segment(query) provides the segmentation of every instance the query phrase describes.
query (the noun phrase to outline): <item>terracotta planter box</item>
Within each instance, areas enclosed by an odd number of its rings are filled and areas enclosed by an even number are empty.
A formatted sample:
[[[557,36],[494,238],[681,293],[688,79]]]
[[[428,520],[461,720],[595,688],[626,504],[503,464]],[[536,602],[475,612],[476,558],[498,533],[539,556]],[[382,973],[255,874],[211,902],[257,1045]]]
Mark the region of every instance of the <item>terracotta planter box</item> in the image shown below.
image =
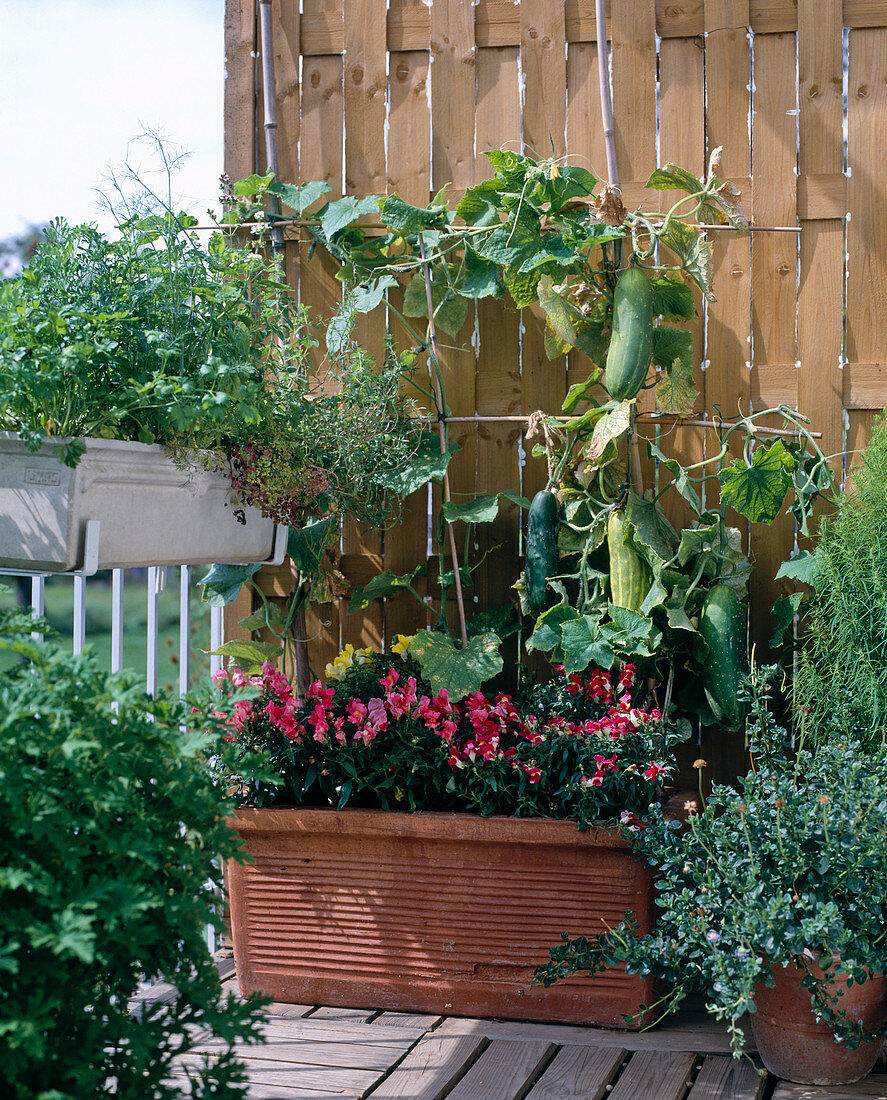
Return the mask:
[[[234,822],[254,863],[227,865],[235,956],[242,993],[261,991],[279,1001],[627,1027],[621,1015],[655,999],[652,981],[613,970],[592,980],[581,974],[547,988],[530,985],[534,966],[546,962],[561,933],[591,936],[617,923],[630,908],[645,932],[653,926],[654,911],[651,873],[614,830],[579,832],[575,822],[525,818],[481,818],[474,815],[319,809],[268,810],[241,809]]]

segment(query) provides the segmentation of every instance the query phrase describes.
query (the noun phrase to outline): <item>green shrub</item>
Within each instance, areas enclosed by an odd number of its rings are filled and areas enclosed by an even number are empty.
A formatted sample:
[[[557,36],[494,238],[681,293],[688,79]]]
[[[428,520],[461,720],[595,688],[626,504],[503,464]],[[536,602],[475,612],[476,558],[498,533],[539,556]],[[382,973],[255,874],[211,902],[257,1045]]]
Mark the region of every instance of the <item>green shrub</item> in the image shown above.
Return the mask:
[[[204,762],[208,715],[168,695],[150,701],[130,675],[100,672],[90,655],[73,657],[54,646],[34,644],[12,631],[34,625],[20,616],[21,622],[0,623],[0,647],[16,649],[24,659],[0,680],[0,1044],[0,1094],[13,1100],[72,1100],[111,1095],[141,1100],[179,1096],[242,1096],[245,1076],[231,1049],[235,1038],[257,1041],[258,1003],[223,998],[219,977],[204,940],[205,924],[218,923],[215,857],[235,857],[238,845],[225,822],[225,795],[213,783]],[[189,1051],[205,1028],[223,1040],[217,1057],[193,1060],[192,1081],[168,1079],[174,1057]],[[145,975],[159,977],[177,987],[175,999],[130,1015],[127,1004]]]
[[[878,420],[856,475],[836,514],[822,521],[815,555],[814,592],[808,603],[806,635],[794,691],[795,711],[808,740],[820,740],[824,730],[855,738],[872,747],[884,744],[887,727],[887,420]]]

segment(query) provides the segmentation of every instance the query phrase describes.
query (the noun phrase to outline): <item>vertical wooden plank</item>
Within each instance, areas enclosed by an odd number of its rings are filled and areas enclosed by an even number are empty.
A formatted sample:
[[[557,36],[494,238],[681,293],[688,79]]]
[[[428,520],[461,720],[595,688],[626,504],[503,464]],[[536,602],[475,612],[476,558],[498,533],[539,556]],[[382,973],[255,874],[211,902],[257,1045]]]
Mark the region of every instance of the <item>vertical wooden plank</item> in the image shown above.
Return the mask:
[[[251,640],[251,632],[240,626],[240,620],[252,614],[254,607],[254,592],[251,586],[243,586],[237,598],[232,602],[226,605],[223,610],[223,638],[224,642],[235,640]]]
[[[225,51],[224,114],[224,170],[233,182],[249,175],[254,171],[255,90],[255,68],[253,56],[256,40],[255,0],[227,0],[225,7],[224,45]]]
[[[861,453],[870,439],[875,419],[878,414],[874,411],[860,411],[854,410],[849,412],[847,419],[846,443],[845,447],[846,477],[849,481],[860,462]]]
[[[428,94],[429,64],[428,53],[423,50],[389,54],[389,85],[390,89],[388,191],[397,193],[407,202],[424,206],[428,201],[431,184],[430,150],[431,128]]]
[[[345,128],[345,194],[382,194],[386,191],[385,130],[387,77],[386,66],[386,0],[344,0],[344,106]]]
[[[384,193],[386,189],[385,138],[387,71],[386,0],[344,0],[344,65],[345,193],[359,196]],[[344,617],[342,621],[343,642],[381,649],[383,638],[383,607],[377,600],[364,612]],[[378,363],[385,353],[385,319],[383,311],[378,310],[359,318],[353,332],[354,338]],[[346,519],[343,524],[342,553],[382,555],[382,539],[379,534]]]
[[[751,260],[749,236],[738,238],[726,233],[716,233],[713,248],[713,294],[717,301],[709,305],[707,321],[705,396],[707,416],[737,417],[750,411],[750,274]],[[748,200],[748,181],[750,174],[750,146],[747,124],[750,107],[750,53],[745,27],[748,22],[748,3],[731,0],[705,0],[706,51],[705,56],[707,153],[719,146],[723,147],[720,177],[733,180]],[[717,756],[706,751],[710,775],[720,782],[746,770],[742,733],[716,734]],[[743,531],[743,544],[747,548],[748,523],[728,508],[727,522]],[[706,444],[709,449],[717,444],[716,433],[710,432]]]
[[[300,63],[300,20],[298,0],[272,0],[272,32],[274,51],[277,113],[278,169],[278,178],[286,182],[299,181]]]
[[[696,39],[663,39],[660,44],[659,66],[660,72],[660,164],[675,163],[699,176],[705,172],[704,55],[701,42]],[[681,325],[691,331],[693,339],[694,385],[700,395],[696,410],[705,409],[705,373],[702,369],[705,344],[702,294],[693,284],[696,318]],[[677,452],[687,464],[694,464],[704,457],[705,429],[684,426],[675,431],[663,427],[669,438],[660,440],[668,454]],[[664,512],[678,531],[690,523],[693,514],[677,492],[669,492],[662,497]],[[669,192],[664,195],[663,206],[680,198],[675,193]],[[659,469],[660,482],[671,479],[667,471]]]
[[[254,54],[256,47],[256,0],[228,0],[225,8],[224,154],[224,171],[234,181],[246,177],[255,170],[256,92]],[[239,625],[239,620],[251,612],[252,594],[251,589],[223,609],[223,627],[225,640],[250,637]]]
[[[745,191],[750,173],[750,146],[747,128],[750,105],[750,56],[745,27],[748,23],[748,0],[705,0],[704,11],[706,31],[706,120],[708,153],[718,146],[723,148],[720,173],[722,178],[738,181],[739,188]],[[706,410],[708,414],[730,418],[746,414],[749,408],[750,390],[748,365],[750,360],[750,240],[722,233],[716,235],[713,250],[713,291],[716,301],[709,307],[707,337]],[[739,526],[739,518],[732,512],[731,521]]]
[[[475,116],[476,90],[476,49],[474,37],[474,7],[466,3],[444,2],[430,5],[430,30],[432,109],[432,189],[436,191],[449,182],[455,190],[463,190],[474,183],[475,167],[473,120]]]
[[[563,149],[566,136],[566,73],[564,11],[560,0],[546,4],[543,0],[524,0],[521,5],[521,58],[522,74],[523,150],[529,155],[543,159],[548,156],[553,144],[555,151]],[[545,316],[537,304],[521,311],[522,336],[521,341],[522,411],[528,414],[538,410],[548,413],[558,413],[566,390],[566,359],[562,356],[550,362],[544,350]],[[547,468],[543,461],[529,457],[523,472],[523,492],[530,497],[546,484]]]
[[[612,41],[612,85],[617,164],[622,182],[644,183],[656,165],[656,103],[655,0],[636,0],[631,4],[611,4],[610,34]]]
[[[478,304],[478,329],[476,405],[479,415],[512,415],[521,412],[521,399],[519,313],[508,298],[481,300]],[[478,92],[476,127],[478,151],[507,147],[518,149],[521,135],[520,74],[517,47],[497,47],[478,50]],[[516,507],[503,501],[496,521],[475,526],[474,543],[478,564],[475,587],[479,611],[514,601],[513,585],[519,573],[520,515]],[[483,423],[477,429],[477,494],[490,494],[520,487],[519,447],[522,431],[521,424]],[[502,648],[506,669],[513,674],[518,662],[517,636],[508,640]],[[479,174],[486,165],[485,159],[477,165]]]
[[[758,222],[768,225],[791,225],[796,210],[797,94],[795,75],[796,35],[757,35],[754,44],[753,139],[754,207]],[[797,298],[798,244],[794,233],[758,233],[752,239],[752,326],[754,370],[764,365],[795,364],[797,357],[795,329]],[[750,548],[755,567],[754,582],[750,594],[750,635],[762,663],[775,657],[768,645],[772,628],[771,609],[776,598],[785,592],[785,583],[774,580],[780,564],[789,557],[794,543],[794,518],[784,512],[769,526],[752,524]],[[768,426],[781,426],[780,418],[774,418]]]
[[[343,121],[344,111],[343,60],[340,55],[302,57],[300,174],[303,181],[324,180],[331,186],[330,199],[341,197],[343,182]],[[308,242],[299,243],[299,289],[301,302],[318,318],[328,320],[341,299],[341,285],[334,278],[338,265],[319,247],[308,260]],[[344,615],[345,600],[336,599],[329,603],[309,607],[305,615],[311,668],[315,675],[322,674],[325,664],[338,653],[341,645],[341,619]],[[303,15],[310,15],[322,10],[324,0],[304,0]],[[324,338],[320,332],[320,346],[315,352],[315,365],[319,365],[325,354]]]
[[[406,201],[422,206],[428,202],[431,171],[430,155],[431,123],[428,95],[429,55],[425,50],[389,54],[390,107],[388,145],[388,188]],[[401,521],[386,530],[384,540],[384,567],[397,574],[408,572],[427,560],[428,496],[424,488],[404,501]],[[390,645],[397,634],[410,635],[426,625],[426,617],[410,593],[385,601],[386,644]],[[389,317],[390,334],[398,351],[410,347],[415,342],[392,312]],[[402,307],[403,291],[390,291],[389,298],[399,311]],[[426,405],[416,390],[407,384],[404,393]],[[392,0],[392,10],[408,6],[397,0]],[[420,360],[424,368],[424,356]]]
[[[884,214],[887,203],[887,188],[882,165],[883,136],[887,130],[887,27],[851,31],[848,96],[848,158],[851,175],[848,181],[847,269],[846,313],[848,362],[883,363],[887,357],[887,335],[883,321],[887,304],[887,227]],[[866,421],[857,415],[854,426],[854,449],[859,450],[867,440],[859,431]]]
[[[822,433],[820,445],[825,454],[836,456],[833,467],[840,476],[843,439],[842,378],[844,238],[841,220],[803,221],[800,243],[800,283],[798,309],[799,410],[811,420],[811,428]],[[843,171],[843,116],[842,93],[843,45],[841,0],[798,0],[799,125],[799,172],[802,177],[819,173],[836,174]]]
[[[612,41],[611,68],[617,166],[621,184],[643,185],[656,165],[656,82],[655,9],[654,0],[644,0],[630,4],[611,4],[610,34]],[[653,479],[654,466],[641,442],[641,473],[644,488],[649,488]],[[638,413],[649,413],[656,407],[653,390],[643,390],[638,394],[636,408]],[[659,196],[651,191],[646,197],[645,209],[657,209]],[[641,435],[652,430],[638,424],[638,430]],[[624,252],[623,263],[628,258]]]
[[[565,12],[563,0],[520,0],[521,51],[520,57],[524,80],[523,119],[523,141],[525,149],[534,159],[541,160],[563,156],[565,152],[566,110],[566,79]]]
[[[570,163],[587,168],[600,178],[606,175],[606,164],[598,78],[597,43],[580,43],[572,42],[568,45],[566,70],[567,78],[567,146]],[[588,357],[573,349],[567,357],[566,388],[584,381],[595,367]]]
[[[606,165],[598,79],[597,43],[569,42],[567,57],[567,145],[571,162],[585,167],[601,178],[606,175]]]
[[[443,3],[430,6],[430,20],[432,140],[432,188],[435,192],[449,182],[456,193],[475,183],[476,48],[474,37],[474,8],[466,4]],[[446,400],[453,415],[475,415],[475,356],[471,341],[475,323],[475,310],[470,307],[467,321],[460,332],[453,339],[439,333],[440,365]],[[456,424],[448,427],[448,438],[457,442],[461,449],[449,466],[449,482],[453,501],[463,502],[474,497],[476,429],[471,424]],[[433,508],[439,508],[440,492],[435,489]],[[436,599],[441,592],[435,583],[430,590]],[[446,570],[453,566],[446,546]],[[461,543],[461,524],[457,530],[457,543]],[[469,589],[465,598],[470,601],[471,594]]]

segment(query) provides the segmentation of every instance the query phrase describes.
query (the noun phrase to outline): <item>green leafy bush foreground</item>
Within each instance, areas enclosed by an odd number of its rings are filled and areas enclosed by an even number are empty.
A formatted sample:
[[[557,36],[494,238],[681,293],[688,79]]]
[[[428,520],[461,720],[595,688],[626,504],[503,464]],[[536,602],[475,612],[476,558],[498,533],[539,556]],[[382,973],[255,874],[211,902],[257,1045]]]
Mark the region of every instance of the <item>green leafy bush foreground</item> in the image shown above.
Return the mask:
[[[234,1039],[258,1040],[259,1003],[223,999],[218,974],[204,940],[204,925],[218,920],[212,887],[221,877],[213,858],[235,856],[239,845],[225,823],[225,794],[213,784],[203,759],[207,714],[169,696],[150,701],[127,674],[102,673],[89,655],[75,657],[12,632],[34,624],[20,615],[0,622],[0,648],[17,650],[24,659],[0,679],[0,1095],[11,1100],[75,1100],[107,1095],[144,1100],[177,1096],[242,1096],[245,1073],[231,1052]],[[155,975],[177,986],[176,999],[129,1014],[127,1005],[143,975]],[[207,1028],[221,1040],[212,1059],[190,1055],[188,1077],[169,1078],[174,1057],[190,1051]]]

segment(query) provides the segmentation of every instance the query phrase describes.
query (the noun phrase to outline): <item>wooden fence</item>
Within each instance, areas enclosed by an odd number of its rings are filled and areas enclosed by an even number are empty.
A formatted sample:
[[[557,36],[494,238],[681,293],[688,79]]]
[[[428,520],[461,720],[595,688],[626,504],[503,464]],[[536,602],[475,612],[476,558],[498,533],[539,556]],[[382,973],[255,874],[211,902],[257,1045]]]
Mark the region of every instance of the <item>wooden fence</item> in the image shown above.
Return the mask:
[[[723,145],[721,174],[741,188],[744,207],[758,226],[799,227],[799,232],[757,232],[740,239],[719,233],[715,242],[714,302],[694,325],[700,413],[728,416],[785,402],[807,415],[839,468],[866,440],[875,411],[887,405],[887,221],[883,164],[887,163],[887,0],[611,0],[608,8],[618,163],[626,205],[639,203],[643,183],[656,165],[672,161],[701,174],[710,150]],[[564,155],[605,175],[593,0],[329,0],[274,0],[274,31],[281,179],[326,179],[336,194],[393,193],[422,206],[446,182],[455,194],[491,173],[481,151],[504,146],[539,156]],[[579,356],[547,361],[539,312],[484,299],[445,358],[446,395],[455,416],[558,412],[567,386],[588,373]],[[226,0],[226,172],[235,179],[265,168],[256,0]],[[454,499],[511,488],[530,495],[545,482],[544,464],[528,455],[519,424],[503,422],[452,426],[462,449],[451,468]],[[320,669],[344,641],[371,646],[423,624],[422,611],[407,596],[347,617],[343,600],[320,606],[310,616],[313,666]],[[350,528],[343,533],[343,570],[352,583],[362,583],[383,567],[402,573],[426,559],[427,501],[419,493],[407,503],[403,523],[379,536]],[[514,509],[473,533],[474,595],[481,609],[507,601],[520,568],[518,517]],[[773,574],[794,545],[794,524],[782,517],[771,528],[757,527],[748,535],[753,559],[752,632],[757,641],[769,634],[769,609],[779,589]],[[341,294],[330,263],[291,234],[286,245],[292,279],[305,303],[327,316]],[[705,430],[681,425],[664,444],[691,459],[705,447]],[[386,323],[380,314],[364,321],[359,336],[378,351]],[[289,578],[274,572],[265,577],[269,592],[285,595]]]

